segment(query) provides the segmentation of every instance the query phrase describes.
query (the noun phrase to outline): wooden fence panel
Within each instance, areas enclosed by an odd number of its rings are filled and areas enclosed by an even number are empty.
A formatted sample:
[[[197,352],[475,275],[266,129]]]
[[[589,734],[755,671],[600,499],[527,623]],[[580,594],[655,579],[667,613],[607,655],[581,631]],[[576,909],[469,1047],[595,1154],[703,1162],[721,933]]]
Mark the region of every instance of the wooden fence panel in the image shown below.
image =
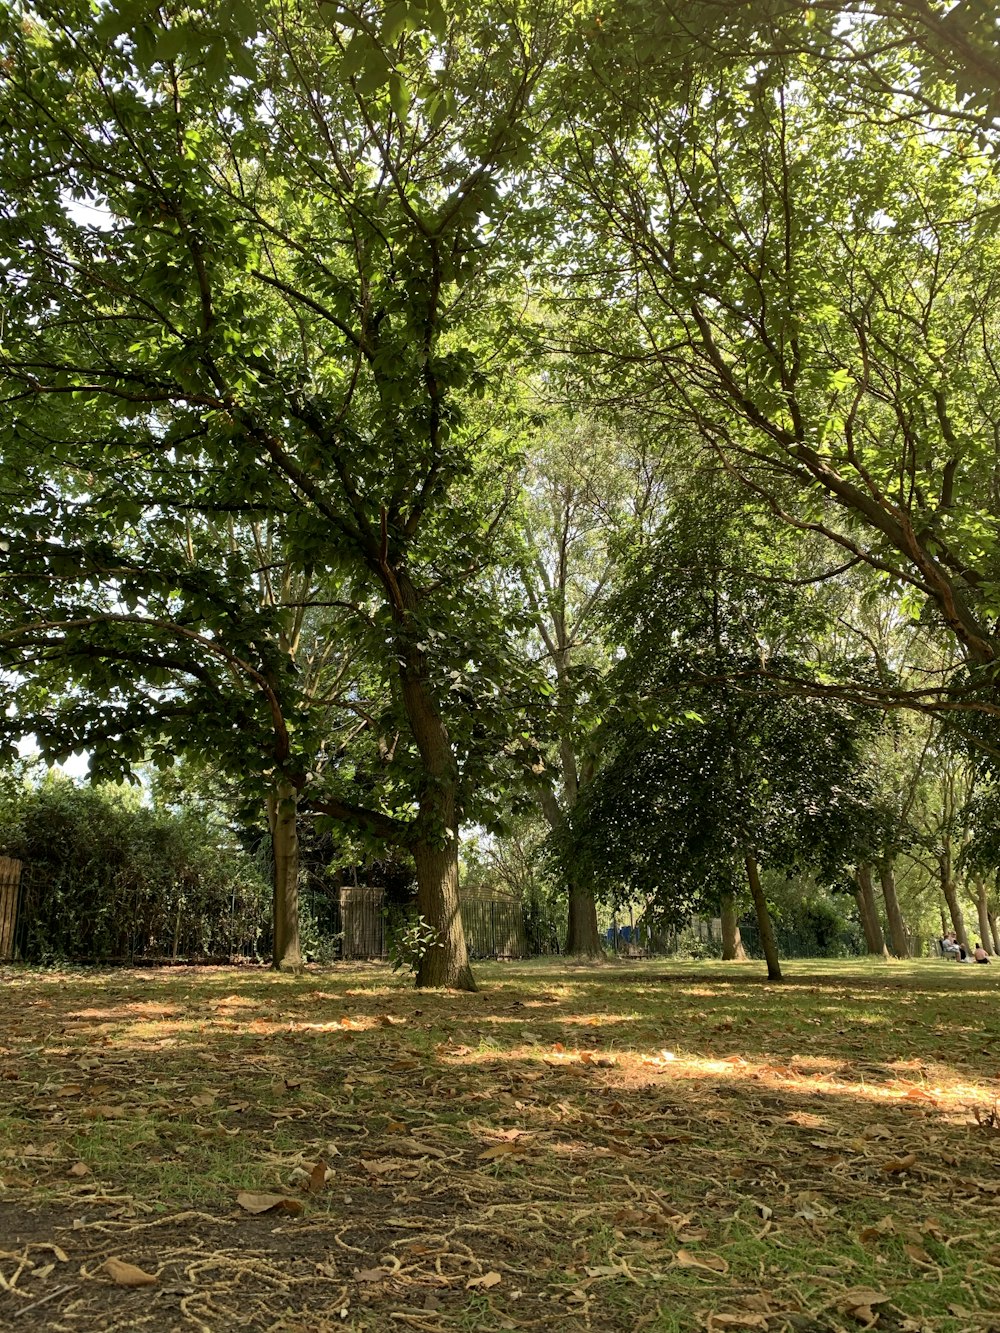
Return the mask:
[[[22,862],[6,857],[0,857],[0,962],[12,961],[14,955],[15,935],[17,922]]]
[[[342,958],[347,959],[383,958],[386,954],[385,923],[383,912],[384,889],[364,887],[357,888],[345,887],[340,890],[340,901],[342,944]]]

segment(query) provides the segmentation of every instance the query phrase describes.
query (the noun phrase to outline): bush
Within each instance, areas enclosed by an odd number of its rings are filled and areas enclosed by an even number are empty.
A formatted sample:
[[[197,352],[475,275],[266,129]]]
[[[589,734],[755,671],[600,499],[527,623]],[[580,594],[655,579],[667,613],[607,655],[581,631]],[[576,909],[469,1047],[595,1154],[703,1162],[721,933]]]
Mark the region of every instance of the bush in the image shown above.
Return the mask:
[[[147,809],[138,790],[113,786],[78,786],[62,776],[50,776],[37,786],[5,784],[0,791],[0,852],[20,859],[25,865],[18,931],[19,955],[32,962],[61,959],[104,960],[155,957],[255,955],[269,921],[271,888],[262,868],[223,831],[210,827],[203,814],[190,809],[177,814]]]

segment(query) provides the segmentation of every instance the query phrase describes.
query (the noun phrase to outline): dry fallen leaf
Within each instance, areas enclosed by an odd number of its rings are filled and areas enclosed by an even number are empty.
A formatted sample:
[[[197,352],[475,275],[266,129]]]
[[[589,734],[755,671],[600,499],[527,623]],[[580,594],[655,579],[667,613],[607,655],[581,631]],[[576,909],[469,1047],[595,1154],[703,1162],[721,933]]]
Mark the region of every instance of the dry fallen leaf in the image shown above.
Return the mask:
[[[837,1299],[836,1303],[839,1309],[857,1309],[863,1307],[869,1307],[888,1302],[891,1298],[886,1294],[871,1288],[859,1287],[844,1291]]]
[[[390,1276],[389,1271],[383,1268],[354,1270],[354,1276],[355,1280],[361,1283],[369,1283],[380,1282]]]
[[[480,1161],[494,1160],[505,1156],[524,1155],[527,1146],[519,1142],[504,1141],[495,1144],[483,1151],[479,1156]]]
[[[698,1254],[681,1248],[676,1254],[674,1262],[682,1267],[691,1267],[700,1268],[719,1273],[727,1273],[729,1267],[728,1262],[721,1256],[706,1252]]]
[[[98,1270],[107,1274],[116,1285],[131,1288],[155,1285],[158,1281],[157,1277],[127,1262],[111,1257],[104,1262]]]
[[[296,1215],[303,1211],[303,1205],[301,1201],[282,1195],[264,1193],[242,1192],[237,1195],[236,1203],[248,1213],[257,1214],[273,1211],[281,1211]]]
[[[327,1165],[325,1161],[320,1159],[311,1170],[309,1178],[309,1190],[313,1193],[317,1193],[322,1190],[326,1182],[327,1172]]]
[[[599,1054],[593,1051],[582,1051],[580,1055],[580,1060],[584,1064],[602,1068],[610,1068],[615,1067],[616,1063],[613,1057],[605,1055]]]
[[[917,1153],[911,1152],[900,1158],[891,1160],[883,1164],[882,1169],[883,1173],[888,1174],[899,1174],[910,1170],[917,1164]]]
[[[466,1289],[485,1288],[491,1288],[497,1285],[502,1281],[502,1277],[500,1273],[491,1271],[481,1276],[470,1278],[466,1284]]]
[[[84,1162],[78,1162],[69,1168],[69,1175],[80,1178],[90,1175],[90,1169]]]
[[[904,1244],[903,1248],[905,1253],[915,1262],[922,1265],[934,1266],[934,1260],[928,1251],[922,1246],[915,1244]]]

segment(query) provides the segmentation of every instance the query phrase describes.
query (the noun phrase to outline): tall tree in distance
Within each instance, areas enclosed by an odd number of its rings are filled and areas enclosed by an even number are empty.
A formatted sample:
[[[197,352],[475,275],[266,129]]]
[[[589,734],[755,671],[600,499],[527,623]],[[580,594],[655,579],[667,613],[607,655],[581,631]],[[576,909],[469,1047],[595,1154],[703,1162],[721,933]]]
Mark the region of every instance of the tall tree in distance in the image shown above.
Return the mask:
[[[529,776],[549,829],[556,834],[595,774],[598,761],[597,732],[606,704],[604,682],[612,662],[604,636],[605,603],[615,586],[621,549],[654,514],[664,485],[663,467],[653,463],[627,431],[603,422],[554,414],[533,441],[521,504],[522,554],[520,576],[543,667],[551,683],[540,731],[555,736],[544,763]],[[603,952],[598,926],[594,884],[579,871],[567,881],[567,954],[598,958]]]
[[[676,494],[661,529],[636,550],[612,610],[623,652],[614,679],[620,701],[601,734],[609,756],[570,821],[571,835],[562,842],[566,858],[602,867],[608,882],[641,894],[676,919],[698,907],[723,907],[731,917],[733,896],[741,882],[753,904],[770,978],[779,980],[781,971],[761,870],[815,868],[829,883],[841,879],[856,857],[870,795],[862,766],[862,745],[870,726],[859,709],[837,702],[822,704],[781,690],[769,676],[833,671],[834,663],[817,664],[813,648],[824,627],[822,611],[799,585],[794,544],[774,545],[761,515],[703,475],[700,493]]]

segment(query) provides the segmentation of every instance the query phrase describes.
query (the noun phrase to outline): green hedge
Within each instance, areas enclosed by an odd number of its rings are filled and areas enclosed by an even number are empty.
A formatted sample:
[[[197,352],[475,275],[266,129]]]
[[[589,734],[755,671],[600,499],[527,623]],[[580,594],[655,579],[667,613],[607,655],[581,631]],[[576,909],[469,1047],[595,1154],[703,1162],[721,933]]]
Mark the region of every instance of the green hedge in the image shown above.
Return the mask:
[[[255,955],[268,941],[271,890],[265,868],[248,856],[226,830],[211,826],[198,810],[173,813],[147,808],[138,790],[113,786],[78,786],[64,777],[50,776],[38,785],[0,784],[0,851],[25,863],[18,929],[18,953],[25,961],[78,960],[129,960],[136,957],[188,957]]]

